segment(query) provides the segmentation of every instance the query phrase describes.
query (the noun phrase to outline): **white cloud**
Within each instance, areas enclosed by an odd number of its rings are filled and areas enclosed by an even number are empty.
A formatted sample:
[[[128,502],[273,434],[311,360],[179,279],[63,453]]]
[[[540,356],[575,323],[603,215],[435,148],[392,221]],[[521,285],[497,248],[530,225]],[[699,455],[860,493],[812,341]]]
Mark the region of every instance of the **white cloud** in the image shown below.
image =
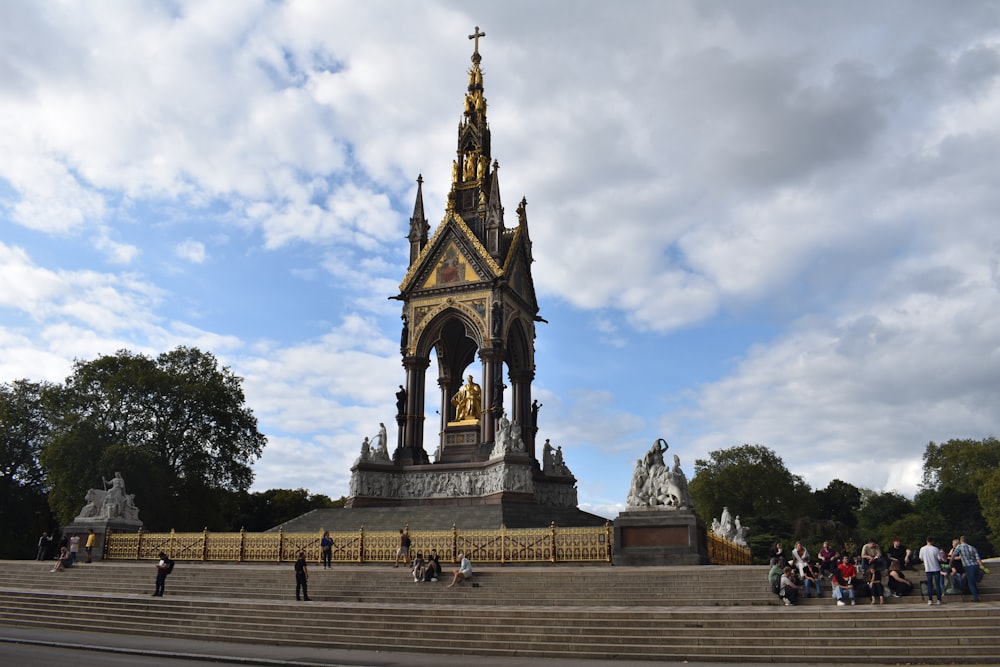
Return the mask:
[[[0,68],[0,221],[10,233],[0,245],[0,370],[60,380],[73,357],[89,358],[125,347],[154,354],[182,342],[218,352],[246,377],[248,398],[273,436],[257,482],[309,487],[327,454],[331,495],[347,490],[343,465],[392,409],[392,392],[403,376],[396,346],[398,303],[390,301],[406,268],[406,229],[418,173],[423,173],[426,214],[433,224],[442,217],[471,48],[465,37],[478,22],[489,35],[481,44],[493,147],[508,213],[526,195],[539,298],[561,304],[578,353],[543,388],[547,436],[567,447],[567,462],[582,478],[585,507],[614,508],[627,490],[631,462],[664,427],[675,428],[685,461],[711,449],[755,441],[777,449],[792,469],[822,487],[831,477],[909,490],[926,441],[996,432],[997,304],[1000,281],[999,189],[1000,45],[990,2],[951,7],[897,2],[832,4],[692,2],[562,3],[335,3],[303,0],[109,5],[0,5],[0,38],[7,46]],[[711,340],[721,319],[732,338],[721,359],[664,390],[658,382],[689,350],[634,344],[684,331]],[[540,331],[541,351],[567,344]],[[267,335],[249,326],[271,312]],[[284,289],[276,275],[307,277]]]
[[[207,255],[204,244],[198,241],[191,239],[186,239],[175,246],[174,251],[178,257],[194,264],[200,264],[205,262]]]

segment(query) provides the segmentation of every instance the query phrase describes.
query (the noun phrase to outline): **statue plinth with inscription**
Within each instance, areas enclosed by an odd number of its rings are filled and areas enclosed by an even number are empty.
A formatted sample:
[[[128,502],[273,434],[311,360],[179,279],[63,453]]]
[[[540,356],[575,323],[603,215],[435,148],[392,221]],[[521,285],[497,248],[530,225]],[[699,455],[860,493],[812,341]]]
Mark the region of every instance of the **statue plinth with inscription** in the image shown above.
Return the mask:
[[[662,438],[656,440],[642,459],[637,460],[629,493],[626,499],[627,509],[615,519],[613,562],[619,565],[695,565],[708,563],[707,537],[704,523],[695,513],[686,478],[677,455],[673,455],[673,467],[664,462],[664,454],[670,445]]]

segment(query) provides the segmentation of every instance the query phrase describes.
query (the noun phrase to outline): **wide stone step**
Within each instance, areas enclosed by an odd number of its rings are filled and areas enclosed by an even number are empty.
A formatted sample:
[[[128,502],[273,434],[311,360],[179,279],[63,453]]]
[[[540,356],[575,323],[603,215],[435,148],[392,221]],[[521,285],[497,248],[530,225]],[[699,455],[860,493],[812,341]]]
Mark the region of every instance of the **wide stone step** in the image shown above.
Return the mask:
[[[151,563],[105,563],[52,574],[34,562],[0,563],[0,621],[4,624],[179,638],[332,648],[419,651],[534,657],[765,662],[801,661],[803,654],[788,647],[808,646],[809,661],[1000,662],[1000,607],[994,603],[930,606],[892,601],[880,606],[835,607],[829,598],[806,600],[803,606],[785,608],[767,589],[763,568],[488,568],[475,574],[480,587],[445,588],[445,582],[414,584],[402,568],[350,566],[311,572],[310,591],[316,603],[290,601],[294,586],[290,566],[225,565],[181,563],[168,580],[166,598],[150,598]]]

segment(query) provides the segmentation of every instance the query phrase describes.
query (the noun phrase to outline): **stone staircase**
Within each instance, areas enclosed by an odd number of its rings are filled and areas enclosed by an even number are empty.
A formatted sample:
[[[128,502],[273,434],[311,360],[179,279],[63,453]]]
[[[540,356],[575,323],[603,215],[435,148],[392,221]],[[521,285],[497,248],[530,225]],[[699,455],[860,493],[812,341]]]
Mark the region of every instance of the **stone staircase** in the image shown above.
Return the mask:
[[[944,606],[927,606],[917,595],[872,606],[860,599],[856,607],[837,607],[829,597],[806,599],[801,606],[786,608],[768,590],[765,567],[485,566],[477,569],[473,582],[449,590],[445,582],[415,584],[406,569],[382,565],[310,567],[310,603],[295,602],[292,565],[179,563],[168,579],[165,598],[151,598],[155,567],[149,562],[102,562],[50,574],[50,563],[0,561],[0,624],[192,639],[367,650],[398,650],[481,655],[590,659],[699,660],[745,662],[896,662],[1000,663],[1000,585],[987,576],[983,603],[973,604],[951,595]]]

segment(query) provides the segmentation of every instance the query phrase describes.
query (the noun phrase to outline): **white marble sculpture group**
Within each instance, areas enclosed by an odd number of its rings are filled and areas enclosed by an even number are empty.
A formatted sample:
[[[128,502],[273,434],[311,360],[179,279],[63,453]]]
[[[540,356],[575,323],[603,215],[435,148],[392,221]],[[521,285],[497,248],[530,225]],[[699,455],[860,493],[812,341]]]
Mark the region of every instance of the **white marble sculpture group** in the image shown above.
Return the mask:
[[[737,515],[734,520],[727,506],[724,508],[720,519],[712,519],[712,532],[716,535],[732,542],[740,546],[747,546],[745,535],[745,528],[741,523],[740,517]]]
[[[689,493],[686,477],[680,465],[679,456],[673,455],[674,464],[671,468],[665,464],[663,454],[669,446],[664,439],[658,438],[643,458],[637,461],[626,503],[628,508],[649,508],[679,510],[693,510],[693,502]]]
[[[109,480],[102,480],[105,485],[105,490],[89,489],[85,496],[86,503],[76,520],[83,521],[104,521],[116,519],[132,523],[141,523],[138,515],[139,511],[134,502],[134,494],[126,494],[124,480],[120,472],[115,472],[113,477]]]

